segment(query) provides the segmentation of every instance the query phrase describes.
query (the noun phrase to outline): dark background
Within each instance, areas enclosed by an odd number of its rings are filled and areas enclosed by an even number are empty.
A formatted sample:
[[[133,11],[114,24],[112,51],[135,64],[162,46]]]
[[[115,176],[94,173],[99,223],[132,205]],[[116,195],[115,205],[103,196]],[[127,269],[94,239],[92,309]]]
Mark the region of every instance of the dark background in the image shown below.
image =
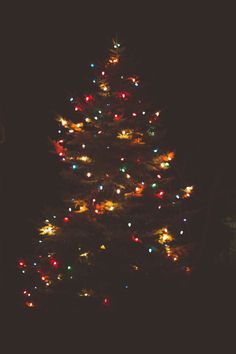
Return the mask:
[[[204,204],[216,178],[220,180],[219,190],[229,186],[234,189],[234,177],[233,173],[235,146],[234,141],[233,114],[228,111],[232,96],[229,87],[233,73],[231,67],[233,22],[230,15],[231,9],[210,4],[201,6],[196,2],[183,4],[167,3],[165,6],[157,1],[155,5],[144,3],[110,2],[106,4],[59,3],[43,5],[37,2],[2,5],[0,25],[1,29],[1,55],[0,100],[1,120],[5,126],[6,140],[1,146],[1,178],[2,210],[1,214],[2,259],[3,281],[10,293],[17,293],[16,260],[31,251],[34,220],[38,219],[43,208],[56,202],[60,196],[58,165],[55,159],[49,152],[48,137],[53,136],[56,130],[55,113],[74,91],[83,91],[85,72],[89,71],[89,63],[98,61],[104,57],[111,45],[111,40],[116,34],[127,48],[127,55],[138,63],[140,74],[146,84],[152,98],[165,109],[165,122],[171,143],[176,149],[183,173],[189,181],[197,186],[197,201]],[[17,301],[14,294],[12,301]]]

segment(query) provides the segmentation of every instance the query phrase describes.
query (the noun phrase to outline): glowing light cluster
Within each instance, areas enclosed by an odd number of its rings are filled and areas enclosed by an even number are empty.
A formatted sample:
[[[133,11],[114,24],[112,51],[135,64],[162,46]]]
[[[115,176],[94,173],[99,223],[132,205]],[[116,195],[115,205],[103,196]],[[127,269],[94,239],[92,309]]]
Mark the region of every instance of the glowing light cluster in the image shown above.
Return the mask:
[[[74,200],[74,205],[76,209],[74,212],[77,213],[83,213],[89,210],[88,207],[87,202],[83,201],[84,200],[76,199],[78,200]]]
[[[56,235],[56,234],[59,229],[60,228],[50,223],[46,223],[46,225],[39,229],[40,236],[41,235],[45,235],[52,236]]]
[[[164,244],[172,242],[174,240],[173,236],[169,233],[167,228],[165,226],[164,228],[157,230],[154,232],[154,235],[158,235],[158,237],[157,242],[161,244]]]

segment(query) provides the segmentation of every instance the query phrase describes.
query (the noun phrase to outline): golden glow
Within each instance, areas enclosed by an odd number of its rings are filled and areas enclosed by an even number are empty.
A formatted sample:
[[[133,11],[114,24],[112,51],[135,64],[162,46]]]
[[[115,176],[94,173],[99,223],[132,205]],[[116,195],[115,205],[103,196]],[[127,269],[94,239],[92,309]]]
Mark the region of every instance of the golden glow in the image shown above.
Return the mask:
[[[39,229],[40,235],[47,235],[52,236],[56,234],[56,233],[59,229],[60,228],[50,223],[47,223],[45,226]]]
[[[45,282],[46,283],[50,282],[51,284],[49,277],[50,276],[45,275],[41,277],[41,280]]]
[[[101,251],[102,250],[106,250],[106,246],[103,244],[101,245],[100,246]]]
[[[100,89],[105,92],[109,91],[110,89],[109,85],[105,82],[101,82],[99,85]]]
[[[60,116],[57,120],[60,122],[63,127],[67,128],[68,126],[68,121],[62,117]]]
[[[75,131],[78,132],[83,132],[84,130],[82,129],[84,125],[84,124],[83,122],[77,123],[69,122],[70,124],[70,129],[71,127],[73,131],[71,131],[71,132]]]
[[[88,123],[90,123],[92,121],[91,118],[87,117],[86,119],[85,117],[85,121]]]
[[[119,203],[115,203],[109,200],[107,200],[98,204],[96,204],[95,208],[95,213],[99,214],[103,214],[106,211],[112,211],[118,208],[120,208],[120,207]]]
[[[120,139],[130,139],[128,140],[132,139],[133,134],[133,130],[122,130],[119,134],[118,132],[117,138]]]
[[[171,161],[174,157],[175,156],[174,152],[169,152],[171,153],[167,153],[166,155],[163,155],[163,161]]]
[[[168,153],[163,155],[157,156],[153,158],[153,161],[155,165],[159,165],[161,169],[167,170],[170,166],[169,162],[173,159],[175,155],[174,152],[170,152]],[[154,168],[155,170],[155,167]]]
[[[119,60],[118,57],[114,57],[109,59],[109,63],[113,64],[118,63]]]
[[[132,140],[131,144],[137,145],[141,144],[145,144],[145,142],[143,140],[143,134],[139,133],[136,134],[140,137],[137,137],[133,140]]]
[[[108,211],[112,211],[116,208],[118,207],[118,203],[115,203],[111,201],[108,200],[103,203],[104,207],[104,209]]]
[[[126,193],[125,192],[125,196],[126,198],[131,197],[139,197],[143,196],[143,194],[144,186],[141,184],[139,184],[135,187],[135,191],[134,192]]]
[[[88,156],[82,155],[84,156],[80,156],[75,159],[82,161],[86,163],[91,163],[92,161],[92,159]]]
[[[190,196],[193,191],[193,186],[187,186],[184,190],[183,188],[184,195],[183,193],[183,198],[187,198],[190,197]]]
[[[139,269],[140,268],[136,265],[133,265],[131,266],[133,270],[138,271]]]
[[[88,297],[93,296],[93,293],[92,289],[85,289],[85,288],[81,290],[79,294],[79,296],[84,297]]]
[[[77,199],[79,200],[75,200],[74,203],[75,207],[79,209],[77,210],[73,211],[76,213],[82,213],[88,210],[87,203],[85,201],[81,200]]]
[[[158,235],[160,237],[156,240],[161,244],[165,244],[170,242],[174,240],[173,236],[169,233],[167,228],[164,228],[154,231],[154,235]]]
[[[80,253],[80,257],[85,258],[87,258],[89,253],[90,252],[85,252],[81,254]]]

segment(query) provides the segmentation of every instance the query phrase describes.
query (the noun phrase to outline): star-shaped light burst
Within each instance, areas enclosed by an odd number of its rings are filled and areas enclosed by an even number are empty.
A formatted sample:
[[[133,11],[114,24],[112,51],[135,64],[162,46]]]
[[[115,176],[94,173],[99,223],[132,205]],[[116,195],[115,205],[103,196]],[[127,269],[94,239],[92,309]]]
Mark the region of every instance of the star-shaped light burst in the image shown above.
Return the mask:
[[[46,223],[46,225],[39,229],[40,235],[44,235],[53,236],[56,234],[59,229],[60,228],[50,223]]]

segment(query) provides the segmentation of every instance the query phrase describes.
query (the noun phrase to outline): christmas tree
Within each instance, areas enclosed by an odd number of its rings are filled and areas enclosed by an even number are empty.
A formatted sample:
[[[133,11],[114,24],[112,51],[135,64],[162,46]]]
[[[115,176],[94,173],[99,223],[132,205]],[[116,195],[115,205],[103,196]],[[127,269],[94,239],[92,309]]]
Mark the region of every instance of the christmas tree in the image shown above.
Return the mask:
[[[100,304],[107,305],[131,288],[142,284],[145,278],[152,281],[153,277],[190,272],[186,251],[188,242],[185,209],[185,200],[189,198],[193,190],[193,186],[180,186],[175,171],[175,153],[166,147],[161,120],[161,108],[148,103],[148,99],[144,100],[142,85],[138,76],[129,71],[124,49],[116,39],[107,59],[100,65],[90,64],[91,79],[88,90],[83,97],[70,97],[64,113],[56,118],[59,125],[58,136],[53,141],[56,153],[63,166],[62,174],[68,185],[63,208],[49,215],[38,228],[35,253],[29,261],[19,260],[19,267],[24,277],[28,277],[27,288],[23,289],[24,302],[27,307],[39,307],[50,297],[73,306],[80,304],[83,298],[96,299]]]

